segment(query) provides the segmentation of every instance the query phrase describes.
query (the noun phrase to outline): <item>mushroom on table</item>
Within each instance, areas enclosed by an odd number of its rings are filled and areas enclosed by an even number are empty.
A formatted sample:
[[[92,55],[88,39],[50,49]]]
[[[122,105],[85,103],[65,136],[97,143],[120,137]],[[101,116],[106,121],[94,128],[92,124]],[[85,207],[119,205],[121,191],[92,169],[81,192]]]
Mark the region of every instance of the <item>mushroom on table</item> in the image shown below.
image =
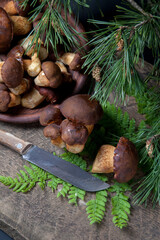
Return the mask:
[[[102,145],[97,155],[93,164],[92,171],[92,173],[109,173],[114,172],[114,179],[115,179],[119,182],[127,182],[133,178],[136,173],[138,164],[138,155],[134,144],[126,138],[125,137],[121,137],[116,147],[115,147],[111,145]]]
[[[103,112],[103,111],[99,103],[99,102],[94,99],[91,99],[91,96],[87,94],[78,94],[68,98],[61,103],[59,107],[60,111],[63,116],[64,120],[60,123],[59,122],[60,126],[58,126],[59,132],[67,150],[74,153],[78,153],[82,151],[84,147],[89,135],[93,129],[95,124],[99,121],[102,116]],[[52,136],[45,135],[46,137],[50,137],[52,141]],[[49,130],[49,126],[45,127]],[[53,129],[51,128],[50,128],[51,131]],[[55,121],[55,117],[53,120]]]

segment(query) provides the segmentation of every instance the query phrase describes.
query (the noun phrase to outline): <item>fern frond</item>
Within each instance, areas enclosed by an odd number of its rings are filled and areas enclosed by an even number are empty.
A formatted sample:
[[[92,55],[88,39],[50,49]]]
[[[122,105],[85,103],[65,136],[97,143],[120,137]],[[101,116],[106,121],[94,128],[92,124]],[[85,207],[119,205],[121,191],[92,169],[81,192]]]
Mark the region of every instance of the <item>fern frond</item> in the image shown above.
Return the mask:
[[[115,182],[115,184],[107,191],[114,193],[115,191],[116,195],[111,197],[112,209],[112,215],[114,215],[113,219],[112,220],[115,225],[121,229],[127,226],[129,218],[128,217],[129,213],[130,215],[130,210],[131,206],[129,202],[129,197],[123,193],[131,190],[131,188],[128,184],[124,183],[122,184]]]
[[[66,196],[68,193],[72,185],[64,181],[63,181],[62,185],[62,189],[58,192],[57,197],[57,198],[61,196],[66,197]]]
[[[78,198],[79,199],[84,200],[85,195],[86,193],[85,191],[74,186],[73,185],[70,189],[69,193],[68,194],[69,203],[71,203],[77,205]]]
[[[86,211],[88,215],[88,218],[90,222],[90,224],[96,223],[100,223],[104,217],[105,211],[105,206],[107,201],[107,197],[108,195],[106,190],[103,190],[96,193],[96,198],[89,201],[88,201],[86,205],[87,205]]]

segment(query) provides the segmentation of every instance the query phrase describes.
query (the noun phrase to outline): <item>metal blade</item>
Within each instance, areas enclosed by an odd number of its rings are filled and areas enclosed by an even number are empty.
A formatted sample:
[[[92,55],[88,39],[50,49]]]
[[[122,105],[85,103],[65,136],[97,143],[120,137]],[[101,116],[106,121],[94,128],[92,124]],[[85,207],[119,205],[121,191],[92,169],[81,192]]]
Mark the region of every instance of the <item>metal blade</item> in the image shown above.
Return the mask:
[[[89,192],[94,192],[106,189],[106,188],[110,187],[110,185],[104,182],[93,176],[89,173],[86,172],[77,166],[58,157],[36,146],[32,146],[26,153],[22,155],[24,159],[36,165],[41,168],[71,184],[79,188]]]

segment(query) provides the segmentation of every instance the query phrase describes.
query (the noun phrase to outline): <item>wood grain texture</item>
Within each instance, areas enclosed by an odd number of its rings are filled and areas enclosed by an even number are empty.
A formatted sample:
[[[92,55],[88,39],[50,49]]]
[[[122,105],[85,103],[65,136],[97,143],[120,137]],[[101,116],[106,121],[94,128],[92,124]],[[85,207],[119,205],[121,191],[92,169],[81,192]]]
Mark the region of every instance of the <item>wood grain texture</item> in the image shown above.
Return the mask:
[[[62,240],[131,240],[159,240],[160,232],[160,208],[152,209],[151,204],[146,208],[143,206],[132,206],[130,219],[128,227],[122,230],[116,228],[112,222],[111,207],[109,200],[106,209],[105,218],[101,224],[95,224],[90,226],[85,209],[85,202],[79,202],[78,206],[73,206],[69,204],[67,199],[56,197],[57,193],[52,192],[51,189],[47,188],[43,191],[37,186],[30,192],[25,194],[19,193],[15,193],[9,188],[0,183],[0,228],[6,232],[16,240],[53,240],[57,239]],[[19,125],[15,125],[0,122],[0,129],[11,132],[18,137],[30,142],[32,142],[48,151],[53,152],[55,149],[58,154],[61,150],[53,147],[49,140],[44,137],[42,132],[43,128],[38,123]],[[0,175],[16,177],[16,173],[23,169],[23,164],[28,165],[18,154],[7,148],[1,145],[0,146]],[[131,105],[128,103],[127,111],[132,114],[132,109],[136,106],[132,98]],[[94,198],[94,194],[88,193],[85,201]]]

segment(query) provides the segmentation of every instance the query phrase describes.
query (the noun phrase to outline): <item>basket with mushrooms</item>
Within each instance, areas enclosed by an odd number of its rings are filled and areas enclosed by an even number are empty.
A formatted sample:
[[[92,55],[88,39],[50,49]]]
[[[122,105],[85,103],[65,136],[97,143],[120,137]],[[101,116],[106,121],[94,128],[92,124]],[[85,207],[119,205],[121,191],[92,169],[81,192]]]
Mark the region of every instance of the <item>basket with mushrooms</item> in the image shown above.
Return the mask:
[[[25,11],[20,8],[19,1],[13,0],[4,0],[0,2],[0,113],[6,113],[10,108],[18,106],[28,109],[34,109],[42,103],[50,104],[59,103],[68,97],[81,91],[86,81],[87,77],[81,70],[82,61],[80,53],[71,52],[65,53],[61,48],[57,58],[53,55],[53,50],[48,51],[44,46],[43,41],[39,38],[40,48],[37,52],[34,45],[27,51],[33,39],[33,34],[26,38],[26,35],[30,33],[35,23],[31,23],[28,19],[27,14],[29,10],[30,6],[25,7]]]

